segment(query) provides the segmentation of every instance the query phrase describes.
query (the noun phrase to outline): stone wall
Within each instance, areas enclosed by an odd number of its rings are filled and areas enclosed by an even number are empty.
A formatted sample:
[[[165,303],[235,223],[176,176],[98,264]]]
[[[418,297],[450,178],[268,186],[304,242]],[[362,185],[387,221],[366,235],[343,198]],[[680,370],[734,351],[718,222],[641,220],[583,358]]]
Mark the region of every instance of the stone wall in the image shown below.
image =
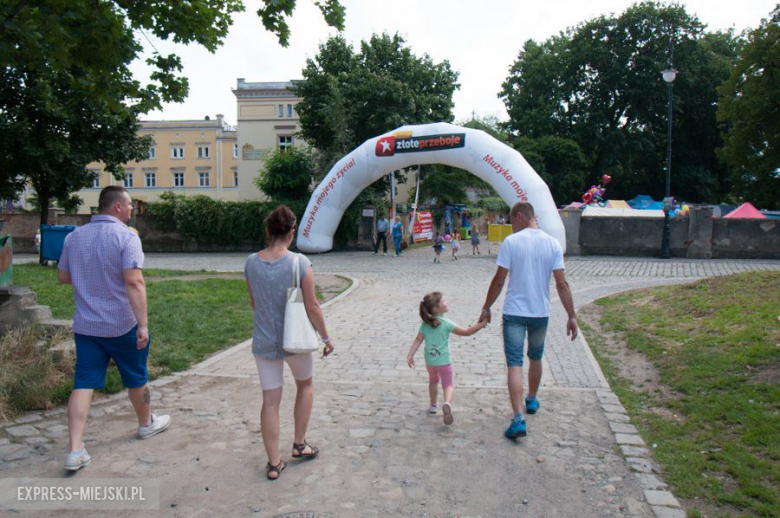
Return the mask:
[[[688,218],[670,220],[670,247],[672,256],[692,258],[753,258],[780,259],[780,219],[730,219],[712,218],[711,208],[695,208]],[[565,209],[560,212],[567,236],[567,255],[660,256],[664,220],[659,218],[631,218],[587,217],[580,209]],[[262,248],[262,243],[243,242],[232,246],[206,245],[185,241],[178,233],[161,228],[154,216],[137,214],[130,223],[138,230],[146,252],[223,252],[232,251],[251,252]],[[13,247],[15,253],[35,253],[34,238],[41,217],[35,213],[4,213],[0,217],[5,220],[4,231],[13,236]],[[57,225],[82,225],[89,221],[90,216],[67,214],[52,211],[48,222]],[[368,249],[373,246],[367,238],[365,242],[351,241],[348,247]],[[409,214],[402,214],[404,238],[408,240]],[[480,226],[484,217],[479,217],[477,222]]]
[[[670,220],[670,249],[672,257],[701,258],[751,258],[780,259],[780,220],[768,219],[732,219],[712,218],[712,208],[694,208],[688,218]],[[560,211],[567,235],[567,255],[578,255],[659,256],[663,232],[664,220],[660,218],[649,218],[589,217],[579,209],[567,209]]]

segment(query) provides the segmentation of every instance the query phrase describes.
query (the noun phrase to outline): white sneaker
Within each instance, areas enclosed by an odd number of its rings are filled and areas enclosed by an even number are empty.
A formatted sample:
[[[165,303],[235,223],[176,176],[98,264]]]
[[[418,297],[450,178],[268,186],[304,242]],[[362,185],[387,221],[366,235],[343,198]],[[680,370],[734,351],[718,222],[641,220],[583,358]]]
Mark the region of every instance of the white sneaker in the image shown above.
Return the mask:
[[[430,405],[428,411],[428,413],[432,415],[437,413],[439,408],[438,405]]]
[[[171,417],[168,415],[159,415],[152,413],[152,420],[150,424],[146,426],[139,426],[138,431],[138,439],[146,439],[164,431],[168,428],[171,422]]]
[[[445,425],[451,425],[454,420],[451,404],[446,402],[442,405],[443,419]]]
[[[383,256],[387,256],[387,253],[385,252],[384,251]]]
[[[91,458],[88,453],[85,447],[82,447],[82,449],[69,452],[65,460],[64,469],[71,471],[76,471],[86,466],[91,462]]]

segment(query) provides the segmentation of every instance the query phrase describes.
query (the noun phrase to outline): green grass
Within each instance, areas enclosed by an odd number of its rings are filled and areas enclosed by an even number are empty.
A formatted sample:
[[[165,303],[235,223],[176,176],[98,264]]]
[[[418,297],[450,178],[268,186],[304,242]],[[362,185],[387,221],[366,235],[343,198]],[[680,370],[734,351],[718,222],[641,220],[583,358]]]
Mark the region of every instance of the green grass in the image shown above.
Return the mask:
[[[780,516],[780,345],[780,327],[777,320],[780,309],[780,272],[754,272],[709,279],[682,286],[662,287],[618,295],[596,301],[602,309],[601,328],[622,338],[629,348],[642,354],[656,366],[665,390],[638,389],[631,381],[621,378],[617,368],[605,352],[603,339],[585,324],[584,330],[606,375],[646,442],[657,445],[652,455],[664,468],[664,477],[678,496],[689,500],[704,499],[709,506],[722,505],[749,516]]]
[[[151,379],[183,370],[217,352],[249,338],[252,333],[252,313],[244,280],[230,279],[205,279],[185,281],[177,280],[147,283],[150,334],[152,341],[149,357]],[[54,362],[46,351],[49,347],[37,347],[44,352],[31,353],[30,341],[41,342],[43,334],[34,332],[25,341],[23,349],[25,358],[38,358],[33,354],[40,354],[41,361],[24,361],[12,372],[4,364],[6,384],[0,383],[0,413],[12,416],[23,410],[39,409],[64,402],[72,388],[72,367],[63,367],[69,362]],[[38,295],[38,304],[49,305],[55,318],[72,319],[74,311],[72,286],[58,284],[56,267],[43,267],[36,264],[14,265],[14,284],[31,286]],[[118,372],[112,365],[108,372],[104,392],[115,393],[123,388]],[[167,277],[208,273],[203,271],[152,270],[144,271],[146,277]],[[33,391],[24,380],[52,378]],[[19,390],[2,389],[19,385]],[[66,372],[64,378],[57,372]],[[10,358],[17,353],[9,353]]]

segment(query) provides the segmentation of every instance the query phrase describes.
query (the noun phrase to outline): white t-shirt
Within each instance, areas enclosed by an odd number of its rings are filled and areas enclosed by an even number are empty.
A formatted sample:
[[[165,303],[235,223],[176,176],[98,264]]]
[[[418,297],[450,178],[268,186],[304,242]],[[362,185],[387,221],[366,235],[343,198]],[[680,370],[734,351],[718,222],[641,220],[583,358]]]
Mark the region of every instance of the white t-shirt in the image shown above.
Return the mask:
[[[497,265],[510,271],[503,313],[508,315],[528,317],[548,317],[550,309],[549,286],[553,270],[564,269],[563,253],[560,244],[552,237],[541,230],[528,228],[509,236],[503,241],[498,256]]]

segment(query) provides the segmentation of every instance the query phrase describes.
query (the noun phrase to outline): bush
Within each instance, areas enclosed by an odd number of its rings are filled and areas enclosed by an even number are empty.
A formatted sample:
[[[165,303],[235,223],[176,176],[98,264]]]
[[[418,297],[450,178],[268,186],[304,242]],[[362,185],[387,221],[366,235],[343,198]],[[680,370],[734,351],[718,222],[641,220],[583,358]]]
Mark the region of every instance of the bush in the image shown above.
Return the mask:
[[[499,197],[487,197],[479,200],[478,207],[482,208],[493,214],[501,214],[508,213],[510,209],[503,199]]]
[[[176,231],[186,240],[202,244],[235,245],[246,242],[262,244],[264,240],[264,221],[271,208],[269,203],[220,201],[201,195],[190,197],[165,192],[161,197],[162,201],[149,204],[149,213],[157,217],[162,228]]]

